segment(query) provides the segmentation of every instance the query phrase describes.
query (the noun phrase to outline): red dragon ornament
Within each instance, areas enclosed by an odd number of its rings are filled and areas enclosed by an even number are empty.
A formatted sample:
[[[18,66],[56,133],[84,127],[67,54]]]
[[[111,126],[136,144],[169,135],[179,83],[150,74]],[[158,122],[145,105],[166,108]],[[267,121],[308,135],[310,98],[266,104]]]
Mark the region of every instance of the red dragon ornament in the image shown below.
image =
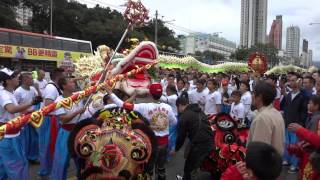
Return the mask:
[[[125,73],[129,71],[145,65],[154,63],[158,58],[158,51],[154,43],[149,41],[143,41],[129,53],[129,55],[123,58],[119,58],[111,60],[110,73],[111,76]],[[134,75],[134,76],[130,77],[123,81],[118,82],[115,88],[122,90],[128,95],[132,95],[136,89],[138,95],[146,95],[149,91],[148,89],[152,79],[148,71],[144,71]],[[91,82],[97,82],[100,77],[102,73],[100,72],[91,76]]]

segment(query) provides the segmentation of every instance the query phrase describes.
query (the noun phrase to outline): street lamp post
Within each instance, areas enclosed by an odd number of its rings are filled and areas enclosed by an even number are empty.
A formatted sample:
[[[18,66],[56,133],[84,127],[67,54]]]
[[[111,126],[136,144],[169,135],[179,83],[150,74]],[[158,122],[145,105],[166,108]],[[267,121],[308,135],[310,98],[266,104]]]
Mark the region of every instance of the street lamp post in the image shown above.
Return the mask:
[[[155,44],[157,48],[158,34],[158,12],[156,9],[156,13],[155,17],[156,15],[155,22]]]
[[[50,35],[52,35],[52,31],[53,21],[53,0],[50,0]]]
[[[158,15],[158,10],[156,10],[155,19],[155,36],[154,40],[156,47],[158,43],[158,17],[159,13]],[[167,21],[162,21],[164,24],[167,23],[175,21],[174,18],[173,20]]]

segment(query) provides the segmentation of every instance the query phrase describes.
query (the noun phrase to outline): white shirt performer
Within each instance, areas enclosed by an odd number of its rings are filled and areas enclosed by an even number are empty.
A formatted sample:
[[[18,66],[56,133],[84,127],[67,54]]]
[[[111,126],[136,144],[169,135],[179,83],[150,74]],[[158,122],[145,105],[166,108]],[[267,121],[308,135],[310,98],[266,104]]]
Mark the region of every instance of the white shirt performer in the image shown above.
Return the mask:
[[[6,133],[4,137],[0,142],[0,160],[1,168],[0,177],[3,177],[5,179],[12,179],[27,180],[29,179],[28,162],[27,160],[21,144],[20,133],[20,128],[18,128]],[[2,68],[4,69],[0,69],[0,81],[5,89],[0,90],[0,126],[6,123],[17,116],[21,112],[25,111],[33,105],[39,103],[34,100],[24,104],[19,105],[13,93],[19,84],[19,73],[10,70],[6,68]]]
[[[51,152],[55,151],[54,150],[55,142],[54,140],[58,132],[59,125],[56,116],[50,113],[49,115],[45,116],[42,124],[39,129],[39,152],[40,168],[38,172],[39,177],[40,176],[46,176],[51,173],[52,161],[53,163]],[[42,105],[44,106],[48,105],[56,100],[62,93],[58,86],[58,80],[64,77],[64,70],[60,68],[57,68],[50,72],[50,76],[51,80],[45,87],[44,91],[42,95],[44,101],[43,101]]]
[[[173,111],[173,112],[175,115],[176,117],[178,114],[178,113],[176,105],[176,101],[178,97],[176,94],[168,96],[162,95],[160,101],[169,105],[170,105]]]
[[[176,125],[177,121],[172,109],[169,104],[161,103],[159,101],[162,95],[162,88],[161,84],[157,83],[155,84],[151,84],[149,88],[150,93],[153,98],[153,102],[149,103],[143,103],[137,104],[125,103],[121,100],[108,88],[108,93],[115,104],[120,107],[127,109],[136,111],[142,114],[150,123],[151,128],[154,132],[157,138],[158,146],[158,152],[157,159],[155,165],[157,169],[156,171],[157,173],[156,175],[158,178],[165,179],[166,174],[165,173],[165,166],[167,154],[168,141],[169,131],[169,126]]]
[[[30,86],[29,89],[26,89],[21,86],[19,87],[15,90],[14,95],[16,97],[18,104],[30,103],[38,94],[36,89],[34,87]],[[31,112],[35,110],[34,106],[33,105],[32,107],[31,107],[26,111]]]
[[[38,75],[37,79],[32,80],[34,81],[34,85],[38,87],[41,93],[42,96],[44,93],[44,91],[48,82],[46,80],[45,78],[44,80],[45,76],[45,72],[42,70],[38,70]]]
[[[217,105],[221,105],[222,101],[222,97],[220,92],[217,89],[216,91],[212,93],[208,93],[207,97],[206,95],[205,111],[204,109],[205,113],[205,114],[209,115],[209,114],[213,115],[218,114]]]
[[[189,93],[189,98],[190,104],[198,104],[201,109],[204,110],[204,108],[206,101],[206,97],[208,93],[208,89],[205,86],[206,81],[204,79],[200,79],[197,83],[197,89],[193,90]]]
[[[245,92],[241,97],[241,101],[240,102],[244,105],[245,111],[245,117],[249,118],[249,116],[248,116],[251,110],[252,98],[252,96],[250,92],[249,91]],[[251,122],[251,119],[250,120]]]
[[[230,112],[230,116],[235,120],[237,121],[241,120],[240,121],[244,120],[245,116],[245,110],[244,106],[240,101],[238,104],[234,103],[232,103]]]

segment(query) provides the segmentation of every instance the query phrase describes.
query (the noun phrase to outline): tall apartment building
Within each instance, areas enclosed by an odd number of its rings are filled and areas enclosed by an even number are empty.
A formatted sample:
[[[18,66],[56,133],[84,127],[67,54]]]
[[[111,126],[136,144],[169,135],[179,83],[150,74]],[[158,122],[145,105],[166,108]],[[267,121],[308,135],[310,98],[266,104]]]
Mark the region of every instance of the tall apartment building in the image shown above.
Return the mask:
[[[266,43],[266,39],[267,17],[267,10],[268,0],[241,0],[241,19],[240,40],[240,46],[249,48],[253,45],[260,43]]]
[[[270,46],[271,45],[272,45],[279,50],[283,49],[282,48],[282,19],[282,15],[277,15],[275,21],[274,19],[269,33],[269,38],[268,38]]]
[[[287,28],[286,41],[286,54],[290,57],[299,57],[299,53],[300,39],[300,28],[297,26],[291,26]]]
[[[314,65],[313,64],[313,52],[314,51],[310,50],[308,52],[308,62],[307,67]]]
[[[17,7],[16,8],[16,19],[19,24],[23,26],[28,25],[29,21],[32,17],[33,14],[31,9],[26,7],[21,4]]]

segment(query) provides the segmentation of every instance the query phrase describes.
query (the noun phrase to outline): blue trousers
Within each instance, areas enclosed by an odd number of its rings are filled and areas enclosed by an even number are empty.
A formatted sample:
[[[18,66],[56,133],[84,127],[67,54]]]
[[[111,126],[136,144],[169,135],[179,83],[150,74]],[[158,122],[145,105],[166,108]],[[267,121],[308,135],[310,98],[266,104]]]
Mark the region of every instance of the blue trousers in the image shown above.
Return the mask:
[[[169,135],[168,150],[170,151],[175,150],[175,147],[177,135],[177,125],[173,126],[172,125],[169,129]]]
[[[169,136],[168,149],[168,153],[172,152],[170,151],[175,151],[175,147],[177,135],[177,125],[173,125],[175,126],[169,126]],[[167,160],[171,160],[173,158],[168,154]],[[177,116],[176,115],[177,120],[179,120]]]
[[[29,145],[28,147],[26,156],[28,160],[38,160],[39,158],[39,130],[40,129],[36,128],[30,124],[27,125],[29,131],[28,136],[28,141],[27,141]],[[40,104],[36,105],[35,106],[35,110],[41,109],[40,108]]]
[[[28,124],[29,128],[29,137],[28,141],[29,143],[29,147],[27,153],[27,159],[30,160],[38,160],[39,156],[39,137],[37,129],[30,124]]]
[[[289,154],[286,148],[285,148],[283,160],[288,162],[292,166],[297,168],[299,162],[297,157],[293,155],[289,155]],[[289,132],[286,128],[285,133],[285,143],[287,148],[290,143],[291,144],[296,144],[298,141],[298,139],[295,133]]]
[[[229,114],[231,109],[231,105],[222,104],[221,112]]]
[[[0,141],[0,180],[8,180],[6,179],[15,180],[28,180],[29,178],[28,166],[28,162],[23,151],[21,144],[21,140],[18,136],[14,138],[4,138],[4,139]]]
[[[38,160],[39,154],[39,144],[38,133],[36,129],[30,124],[29,124],[25,126],[24,127],[21,131],[21,133],[19,137],[21,140],[23,151],[25,154],[28,160]]]
[[[62,128],[59,129],[59,130],[55,147],[55,151],[52,169],[51,174],[51,179],[54,180],[66,180],[67,176],[67,171],[69,166],[70,156],[69,152],[68,151],[68,140],[70,133],[70,131],[68,131]]]
[[[38,174],[41,176],[45,176],[50,174],[52,166],[52,160],[53,158],[50,152],[50,117],[46,115],[42,124],[39,129],[39,149],[40,167]]]

